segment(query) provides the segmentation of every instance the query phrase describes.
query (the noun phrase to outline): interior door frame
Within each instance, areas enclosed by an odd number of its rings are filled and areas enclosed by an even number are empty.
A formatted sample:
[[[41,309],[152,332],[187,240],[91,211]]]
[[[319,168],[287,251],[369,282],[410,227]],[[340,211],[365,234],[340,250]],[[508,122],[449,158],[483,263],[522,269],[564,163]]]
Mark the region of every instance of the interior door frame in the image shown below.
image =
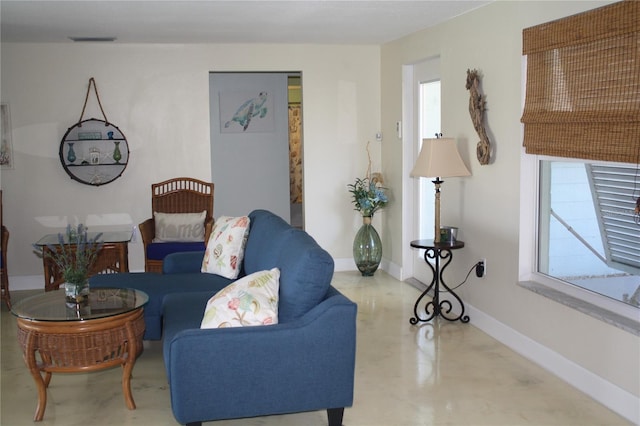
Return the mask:
[[[410,247],[410,242],[419,238],[420,231],[417,198],[416,194],[420,187],[418,179],[410,176],[411,171],[419,153],[417,141],[420,132],[419,127],[420,123],[418,118],[419,108],[419,85],[415,83],[419,75],[419,67],[429,63],[437,69],[437,78],[440,78],[440,56],[435,56],[410,64],[403,65],[402,74],[403,78],[402,109],[402,142],[403,150],[402,155],[403,161],[402,174],[403,178],[402,192],[403,198],[402,213],[402,257],[401,280],[405,280],[416,277],[417,268],[423,269],[420,261],[416,262],[417,251]],[[423,273],[428,270],[425,264]]]
[[[292,209],[290,183],[291,185],[290,164],[291,154],[289,145],[290,137],[288,111],[291,104],[288,81],[291,76],[300,77],[300,97],[299,101],[301,117],[300,124],[301,129],[300,134],[300,156],[302,164],[302,203],[301,222],[300,226],[304,227],[304,133],[302,87],[302,71],[296,71],[283,72],[277,71],[211,71],[209,79],[210,83],[210,98],[209,102],[211,110],[210,114],[211,118],[211,128],[210,133],[212,178],[215,180],[216,173],[214,169],[216,162],[214,158],[215,150],[221,147],[216,145],[214,138],[225,137],[221,134],[222,132],[221,119],[218,115],[222,106],[215,104],[218,102],[217,93],[223,94],[220,84],[214,82],[217,76],[231,76],[239,78],[255,75],[257,78],[261,76],[277,76],[282,77],[287,80],[284,110],[287,116],[287,141],[286,148],[287,152],[286,171],[287,178],[286,195],[286,208],[284,205],[284,197],[278,196],[281,201],[277,203],[279,211],[275,212],[291,223],[291,217]],[[274,110],[281,110],[282,106],[281,101],[282,97],[278,97]],[[218,214],[228,214],[228,213],[218,210]],[[249,138],[252,136],[248,130],[246,137]],[[280,193],[286,190],[282,188]],[[255,208],[263,208],[256,205]],[[240,90],[238,88],[229,90]],[[254,83],[250,83],[253,87]]]

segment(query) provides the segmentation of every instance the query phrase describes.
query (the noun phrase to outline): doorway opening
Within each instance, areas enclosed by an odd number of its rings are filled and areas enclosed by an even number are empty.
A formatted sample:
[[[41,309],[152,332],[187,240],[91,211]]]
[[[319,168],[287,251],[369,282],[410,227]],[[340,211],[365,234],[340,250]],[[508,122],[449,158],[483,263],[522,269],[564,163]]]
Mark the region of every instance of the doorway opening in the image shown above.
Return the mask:
[[[215,205],[216,215],[244,215],[255,209],[265,209],[273,212],[295,227],[304,229],[304,182],[302,98],[302,74],[295,72],[210,72],[210,112],[211,174],[215,187]]]
[[[403,226],[402,279],[429,283],[431,273],[424,260],[421,250],[410,249],[409,242],[413,240],[433,238],[434,205],[433,186],[428,179],[409,177],[411,171],[420,151],[423,138],[431,137],[440,132],[441,110],[440,81],[440,57],[433,57],[420,62],[403,66],[403,166]]]
[[[303,172],[302,149],[302,79],[300,73],[296,73],[288,75],[288,100],[289,122],[289,159],[290,175],[289,179],[290,183],[290,224],[294,227],[304,230],[303,197]]]

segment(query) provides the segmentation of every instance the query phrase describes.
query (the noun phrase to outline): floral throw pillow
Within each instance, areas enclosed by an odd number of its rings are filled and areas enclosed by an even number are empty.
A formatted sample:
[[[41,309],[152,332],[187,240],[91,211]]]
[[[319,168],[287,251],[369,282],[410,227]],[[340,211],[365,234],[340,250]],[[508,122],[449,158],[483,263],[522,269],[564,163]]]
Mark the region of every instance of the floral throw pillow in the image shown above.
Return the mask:
[[[261,271],[248,275],[224,288],[212,297],[207,303],[204,316],[200,328],[220,328],[278,324],[278,303],[279,281],[280,272],[277,267],[268,271]]]
[[[236,217],[222,216],[215,221],[206,249],[201,269],[201,272],[220,275],[230,279],[234,279],[238,277],[240,270],[249,230],[250,218],[246,216]]]

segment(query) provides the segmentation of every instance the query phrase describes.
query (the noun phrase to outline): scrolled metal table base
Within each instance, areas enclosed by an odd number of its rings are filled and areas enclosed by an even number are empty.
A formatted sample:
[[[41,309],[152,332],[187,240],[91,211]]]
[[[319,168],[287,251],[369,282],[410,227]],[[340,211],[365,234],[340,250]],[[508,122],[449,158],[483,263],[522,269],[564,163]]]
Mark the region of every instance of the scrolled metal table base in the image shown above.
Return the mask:
[[[464,304],[460,297],[450,288],[446,284],[443,278],[443,273],[452,260],[453,256],[451,250],[457,248],[463,247],[464,243],[460,242],[455,246],[447,247],[439,243],[428,245],[423,241],[415,241],[411,243],[412,247],[421,248],[425,249],[424,257],[425,261],[431,270],[433,277],[431,282],[423,293],[419,296],[414,306],[414,317],[410,318],[410,324],[415,325],[421,322],[427,322],[437,317],[440,317],[448,321],[460,321],[467,324],[470,320],[469,316],[465,314],[465,309]],[[457,316],[453,311],[453,305],[450,299],[445,299],[440,297],[442,292],[448,292],[455,300],[460,307],[460,312]],[[433,288],[433,298],[425,305],[423,310],[419,309],[424,299]],[[435,266],[429,261],[434,260]],[[425,316],[421,316],[421,312],[424,312]],[[441,261],[445,262],[441,267]]]

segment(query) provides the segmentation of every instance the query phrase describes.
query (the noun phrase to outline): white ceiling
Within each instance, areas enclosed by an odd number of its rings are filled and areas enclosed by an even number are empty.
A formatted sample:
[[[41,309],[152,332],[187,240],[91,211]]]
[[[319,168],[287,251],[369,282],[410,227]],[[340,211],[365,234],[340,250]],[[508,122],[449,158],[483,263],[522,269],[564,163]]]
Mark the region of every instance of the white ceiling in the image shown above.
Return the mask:
[[[140,0],[118,1],[0,0],[1,36],[3,42],[72,42],[68,37],[117,37],[116,43],[263,43],[382,44],[450,19],[487,4],[489,0],[393,0],[389,1],[341,0],[336,1],[290,0],[283,1],[261,0],[254,1],[240,0],[231,1],[213,0]]]

